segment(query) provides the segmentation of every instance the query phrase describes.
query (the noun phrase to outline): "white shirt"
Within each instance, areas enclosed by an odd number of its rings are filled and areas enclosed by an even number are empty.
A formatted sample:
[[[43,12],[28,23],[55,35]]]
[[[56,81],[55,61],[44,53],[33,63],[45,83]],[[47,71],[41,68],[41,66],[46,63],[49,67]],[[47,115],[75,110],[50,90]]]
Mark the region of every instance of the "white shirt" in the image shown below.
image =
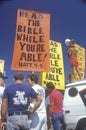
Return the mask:
[[[0,105],[2,103],[2,99],[3,93],[5,88],[1,86],[0,87]]]
[[[37,84],[32,87],[41,97],[42,99],[42,101],[39,107],[36,111],[37,112],[46,112],[45,101],[45,89],[41,86]],[[33,107],[36,101],[36,100],[31,98],[31,102],[30,100],[31,104],[30,102],[30,107]]]
[[[47,107],[50,103],[50,97],[48,95],[45,100],[46,108],[47,110]]]
[[[0,120],[1,118],[1,106],[3,93],[5,88],[1,86],[0,87]]]

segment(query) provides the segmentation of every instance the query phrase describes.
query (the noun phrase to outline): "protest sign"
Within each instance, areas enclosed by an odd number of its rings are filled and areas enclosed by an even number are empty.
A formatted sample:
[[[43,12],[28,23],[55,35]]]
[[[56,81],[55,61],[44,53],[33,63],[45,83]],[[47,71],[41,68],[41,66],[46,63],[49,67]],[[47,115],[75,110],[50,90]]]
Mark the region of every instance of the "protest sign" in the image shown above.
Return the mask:
[[[51,71],[49,72],[41,72],[41,76],[40,77],[41,81],[41,85],[45,87],[46,87],[46,83],[49,82],[53,82],[55,85],[56,89],[64,90],[65,86],[65,82],[64,79],[65,81],[64,71],[63,56],[62,48],[61,43],[54,41],[51,40],[50,43],[50,65]]]
[[[4,73],[4,67],[5,61],[4,60],[0,60],[0,72]]]
[[[84,79],[85,73],[85,48],[84,48],[77,44],[75,44],[75,47],[77,51],[77,56],[78,64],[78,68],[82,79]],[[79,78],[77,72],[76,74],[77,76],[77,81]]]
[[[50,51],[49,47],[50,31],[50,14],[38,12],[26,10],[22,10],[20,9],[19,8],[17,17],[16,34],[14,48],[13,58],[12,63],[11,69],[14,70],[31,71],[44,71],[46,72],[50,70]]]

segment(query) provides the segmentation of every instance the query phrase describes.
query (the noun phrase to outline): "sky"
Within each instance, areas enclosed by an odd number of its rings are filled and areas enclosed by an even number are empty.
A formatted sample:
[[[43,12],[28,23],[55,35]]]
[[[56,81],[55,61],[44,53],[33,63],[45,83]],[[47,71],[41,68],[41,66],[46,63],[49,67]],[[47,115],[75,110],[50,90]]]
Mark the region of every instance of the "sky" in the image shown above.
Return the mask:
[[[53,40],[61,43],[62,45],[63,54],[64,66],[65,78],[66,78],[70,70],[70,67],[69,60],[66,54],[67,49],[68,49],[64,42],[66,38],[70,39],[74,39],[78,45],[82,46],[82,47],[86,48],[86,6],[86,1],[84,0],[0,0],[0,58],[1,60],[5,60],[5,71],[8,78],[6,82],[6,85],[13,83],[13,76],[15,72],[16,71],[11,70],[12,58],[13,54],[15,37],[16,31],[17,9],[22,9],[40,12],[47,13],[51,14],[50,15],[50,40]],[[29,72],[24,72],[25,76],[27,76]],[[38,75],[39,77],[39,74],[40,73],[36,72]]]

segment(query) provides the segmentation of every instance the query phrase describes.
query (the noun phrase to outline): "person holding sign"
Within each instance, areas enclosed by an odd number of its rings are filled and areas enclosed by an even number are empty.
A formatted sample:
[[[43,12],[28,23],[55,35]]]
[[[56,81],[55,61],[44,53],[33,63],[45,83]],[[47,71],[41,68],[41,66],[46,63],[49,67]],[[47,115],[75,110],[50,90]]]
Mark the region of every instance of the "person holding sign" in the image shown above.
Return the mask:
[[[69,46],[68,50],[67,51],[67,55],[68,55],[70,59],[70,63],[74,77],[75,80],[77,80],[76,73],[76,71],[79,77],[80,80],[81,78],[81,77],[78,67],[77,53],[77,51],[75,47],[75,41],[74,40],[66,39],[65,42],[66,45]]]
[[[45,89],[38,84],[38,78],[36,74],[33,73],[29,75],[28,74],[27,79],[28,85],[32,87],[41,97],[42,99],[42,103],[41,103],[39,108],[34,112],[36,113],[31,114],[30,121],[31,119],[30,126],[30,130],[46,130],[47,128],[47,117],[46,113],[45,98]],[[30,109],[34,107],[35,100],[32,98],[31,98],[29,110]]]

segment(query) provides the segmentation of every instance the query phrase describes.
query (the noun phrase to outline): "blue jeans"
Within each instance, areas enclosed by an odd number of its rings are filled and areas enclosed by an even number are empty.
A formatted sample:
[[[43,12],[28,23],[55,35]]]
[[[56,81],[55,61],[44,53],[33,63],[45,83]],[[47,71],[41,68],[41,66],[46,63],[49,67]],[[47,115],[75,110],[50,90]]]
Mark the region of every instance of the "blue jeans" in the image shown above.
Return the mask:
[[[52,121],[54,130],[61,130],[60,127],[61,119],[63,118],[63,114],[61,113],[53,113],[52,116]]]
[[[9,116],[7,117],[7,121],[6,130],[29,130],[30,126],[29,124],[29,120],[27,115],[12,115],[14,116]]]

